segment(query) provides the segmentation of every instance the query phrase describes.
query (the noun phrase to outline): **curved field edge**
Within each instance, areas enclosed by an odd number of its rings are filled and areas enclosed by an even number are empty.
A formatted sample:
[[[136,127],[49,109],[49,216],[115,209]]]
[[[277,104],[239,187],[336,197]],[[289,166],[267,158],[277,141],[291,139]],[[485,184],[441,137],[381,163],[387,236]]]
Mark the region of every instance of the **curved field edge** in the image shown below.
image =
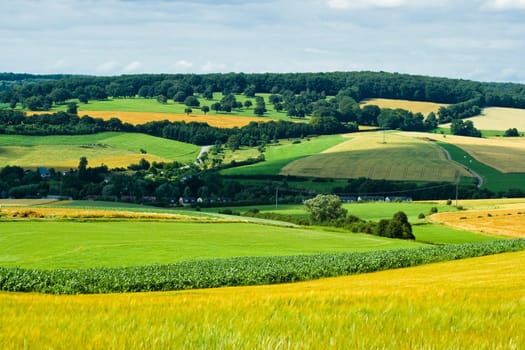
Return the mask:
[[[520,349],[525,347],[525,337],[523,332],[525,277],[524,252],[519,252],[434,264],[412,268],[284,285],[226,288],[178,292],[63,296],[0,292],[0,348],[52,348],[56,349],[87,348],[96,349],[212,348],[216,349],[259,348],[277,349],[284,348],[319,349],[335,348],[364,349]]]
[[[271,257],[249,257],[225,259],[214,259],[163,265],[143,266],[124,268],[111,268],[64,270],[35,270],[16,268],[0,268],[0,290],[16,292],[34,292],[58,294],[74,294],[161,291],[255,285],[262,285],[303,281],[315,279],[378,271],[501,253],[525,250],[525,239],[516,239],[477,243],[452,245],[390,251],[379,251],[364,253],[322,254],[324,255]]]

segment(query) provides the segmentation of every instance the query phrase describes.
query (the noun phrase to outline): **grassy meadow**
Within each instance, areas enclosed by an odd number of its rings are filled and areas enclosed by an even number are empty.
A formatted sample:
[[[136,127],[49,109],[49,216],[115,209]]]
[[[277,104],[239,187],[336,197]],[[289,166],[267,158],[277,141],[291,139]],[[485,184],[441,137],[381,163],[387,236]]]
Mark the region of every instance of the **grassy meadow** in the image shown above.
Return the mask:
[[[235,109],[230,112],[219,112],[211,111],[206,115],[201,111],[200,107],[191,107],[192,112],[189,116],[185,114],[186,104],[175,102],[170,98],[165,104],[160,103],[154,98],[110,98],[106,100],[94,100],[90,101],[86,104],[71,100],[78,103],[78,112],[79,116],[86,115],[108,119],[115,117],[132,124],[141,124],[150,121],[164,120],[189,122],[193,121],[202,122],[206,122],[213,126],[229,128],[237,126],[241,127],[252,121],[287,120],[291,121],[295,120],[286,116],[286,112],[277,112],[269,101],[270,94],[256,94],[264,98],[267,111],[262,118],[258,118],[253,111],[253,106],[249,108]],[[211,108],[212,104],[218,102],[223,98],[223,94],[216,92],[211,100],[207,100],[197,96],[201,107],[205,105]],[[247,100],[251,100],[255,106],[255,98],[248,98],[241,94],[234,94],[236,100],[243,103]],[[53,105],[51,112],[58,111],[66,111],[67,105]],[[28,111],[28,114],[34,113]]]
[[[339,232],[332,232],[316,229],[291,228],[245,223],[174,222],[158,220],[142,221],[138,220],[104,221],[78,221],[30,220],[10,221],[1,222],[0,240],[2,247],[0,258],[0,266],[17,266],[31,268],[79,268],[109,266],[114,267],[159,264],[190,260],[247,256],[277,256],[378,250],[417,247],[422,245],[418,243],[372,236]]]
[[[293,143],[293,141],[282,141],[278,144],[270,144],[266,146],[265,157],[265,162],[255,164],[236,168],[227,169],[220,172],[224,175],[277,175],[283,167],[294,160],[317,154],[326,150],[346,140],[347,140],[343,135],[329,135],[300,140],[300,143]],[[244,151],[240,150],[233,153],[241,153]]]
[[[176,292],[65,296],[13,293],[0,293],[0,347],[5,348],[115,348],[138,349],[165,348],[296,348],[309,349],[334,348],[425,348],[518,349],[525,347],[525,337],[523,333],[525,281],[524,251],[367,274],[282,285],[227,288]]]
[[[403,136],[395,133],[370,132],[359,134],[352,134],[350,140],[339,144],[319,154],[297,160],[288,164],[281,169],[280,174],[285,175],[294,175],[336,178],[355,178],[364,177],[374,179],[381,179],[415,181],[454,181],[458,173],[466,177],[472,176],[464,168],[447,160],[442,150],[432,143],[422,139]]]
[[[110,167],[124,167],[137,162],[143,158],[149,161],[166,162],[178,161],[183,163],[195,161],[201,147],[176,141],[164,139],[142,134],[118,133],[105,132],[93,135],[57,136],[34,136],[12,135],[0,135],[0,167],[8,165],[16,165],[26,168],[34,168],[40,166],[58,169],[77,168],[80,157],[85,156],[89,162],[89,166],[96,166],[104,164]],[[141,153],[141,149],[146,150],[146,154]]]
[[[472,242],[479,242],[490,241],[503,238],[499,236],[486,233],[491,232],[488,228],[485,233],[481,233],[478,229],[474,231],[459,227],[455,229],[455,225],[445,225],[439,220],[434,220],[431,211],[433,207],[440,213],[457,213],[457,209],[453,206],[444,203],[428,202],[405,202],[399,203],[377,202],[367,202],[363,203],[349,203],[342,205],[351,214],[365,220],[376,221],[383,219],[390,219],[397,211],[403,211],[407,216],[412,226],[416,241],[425,243],[438,244],[456,244]],[[277,208],[273,205],[260,206],[230,207],[231,211],[242,213],[250,210],[257,209],[263,212],[275,212],[280,214],[306,218],[308,214],[305,210],[303,205],[284,205],[280,204]],[[205,211],[217,212],[222,209],[214,208],[209,208]],[[424,214],[425,218],[420,219],[419,214]],[[493,227],[495,233],[497,233],[497,227]],[[469,202],[462,201],[461,204]]]
[[[376,105],[381,108],[400,109],[404,109],[412,112],[413,113],[420,113],[426,116],[432,112],[437,113],[440,107],[448,105],[446,104],[435,103],[431,102],[415,101],[396,99],[391,99],[377,98],[375,99],[369,99],[361,103],[361,108],[367,105]]]

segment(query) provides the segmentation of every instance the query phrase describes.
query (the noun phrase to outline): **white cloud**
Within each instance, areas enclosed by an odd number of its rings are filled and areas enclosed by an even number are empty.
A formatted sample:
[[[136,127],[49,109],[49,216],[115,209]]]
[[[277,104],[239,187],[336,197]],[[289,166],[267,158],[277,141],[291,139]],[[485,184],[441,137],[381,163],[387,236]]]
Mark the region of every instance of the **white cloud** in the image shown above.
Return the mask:
[[[486,8],[490,8],[502,10],[509,9],[525,9],[525,0],[489,0],[485,2],[484,7]]]
[[[115,73],[120,65],[118,62],[111,60],[113,61],[107,61],[100,64],[96,66],[96,71],[100,73],[107,74],[111,73]]]
[[[189,61],[182,59],[183,60],[178,60],[174,65],[175,68],[178,69],[182,69],[186,70],[191,68],[193,67],[193,63],[190,61]]]
[[[126,66],[121,70],[126,73],[131,73],[136,72],[143,66],[141,62],[137,61],[133,61],[126,65]]]

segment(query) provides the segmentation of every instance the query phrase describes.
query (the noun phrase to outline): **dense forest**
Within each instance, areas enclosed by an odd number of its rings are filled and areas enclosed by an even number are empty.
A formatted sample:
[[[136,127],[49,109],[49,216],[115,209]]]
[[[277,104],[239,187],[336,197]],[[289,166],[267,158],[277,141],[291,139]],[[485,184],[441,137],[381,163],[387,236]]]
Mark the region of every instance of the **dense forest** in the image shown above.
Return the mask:
[[[337,117],[330,109],[330,101],[326,96],[339,96],[338,103],[347,105],[341,118],[347,121],[357,121],[358,116],[352,113],[353,103],[372,98],[387,98],[446,103],[451,106],[441,108],[438,114],[439,123],[442,123],[475,115],[483,108],[489,106],[525,108],[525,85],[508,83],[488,83],[464,80],[381,72],[333,72],[331,73],[274,73],[252,74],[238,73],[216,74],[159,74],[127,75],[107,77],[85,76],[43,76],[19,75],[11,73],[0,74],[0,83],[10,82],[9,88],[0,89],[0,102],[14,107],[19,104],[32,110],[47,110],[54,104],[59,104],[73,98],[85,102],[113,97],[130,97],[163,98],[183,102],[188,97],[197,94],[205,98],[211,98],[212,92],[222,92],[225,96],[231,94],[245,94],[252,97],[257,93],[269,93],[274,95],[273,103],[293,117],[302,117],[312,115]]]

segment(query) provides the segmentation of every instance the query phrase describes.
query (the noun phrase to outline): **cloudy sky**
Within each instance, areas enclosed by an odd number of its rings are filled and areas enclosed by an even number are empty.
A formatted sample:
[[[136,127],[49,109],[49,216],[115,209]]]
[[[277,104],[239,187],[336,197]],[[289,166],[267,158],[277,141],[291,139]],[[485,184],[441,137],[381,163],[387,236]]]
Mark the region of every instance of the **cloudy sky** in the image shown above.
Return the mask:
[[[491,81],[525,82],[525,4],[524,0],[229,0],[0,0],[0,72],[63,73],[106,75],[134,73],[281,72],[313,72],[369,70],[407,73]]]

